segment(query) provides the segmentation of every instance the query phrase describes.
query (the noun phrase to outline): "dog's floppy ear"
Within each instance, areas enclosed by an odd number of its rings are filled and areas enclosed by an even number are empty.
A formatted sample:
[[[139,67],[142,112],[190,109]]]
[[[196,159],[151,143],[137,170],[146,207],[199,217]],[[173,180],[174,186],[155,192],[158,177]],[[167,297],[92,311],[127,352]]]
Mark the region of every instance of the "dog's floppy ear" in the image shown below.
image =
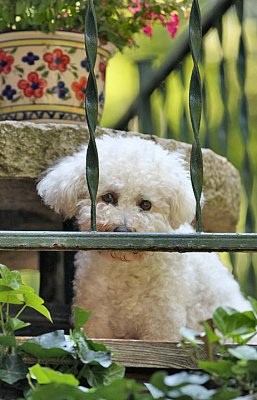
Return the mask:
[[[43,177],[37,185],[37,189],[38,193],[42,198],[45,204],[51,207],[56,213],[64,213],[66,217],[72,218],[77,213],[79,201],[87,194],[86,171],[86,145],[80,151],[71,156],[65,157],[52,167],[47,170]]]
[[[182,154],[176,152],[169,155],[170,159],[169,167],[170,175],[169,179],[170,179],[169,193],[170,203],[170,214],[169,218],[172,229],[176,229],[181,225],[185,223],[191,223],[195,216],[196,207],[196,203],[189,172],[188,167],[183,158]]]

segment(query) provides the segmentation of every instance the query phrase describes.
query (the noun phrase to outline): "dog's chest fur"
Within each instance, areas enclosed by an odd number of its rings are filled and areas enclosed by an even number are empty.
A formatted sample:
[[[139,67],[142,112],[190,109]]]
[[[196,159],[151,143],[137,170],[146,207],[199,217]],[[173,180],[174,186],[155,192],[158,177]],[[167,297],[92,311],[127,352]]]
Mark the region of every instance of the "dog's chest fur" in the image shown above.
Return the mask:
[[[142,332],[152,318],[155,331],[159,321],[170,320],[167,324],[170,331],[171,319],[174,323],[174,314],[179,315],[180,323],[186,322],[186,314],[185,299],[182,301],[183,293],[179,288],[185,288],[188,283],[181,259],[183,255],[178,254],[174,255],[157,253],[146,256],[140,263],[132,262],[113,261],[110,257],[94,252],[78,252],[76,259],[75,304],[93,312],[91,323],[86,328],[90,335],[102,337],[114,337],[147,338]],[[174,324],[174,332],[179,328]],[[179,304],[184,304],[183,310]],[[167,265],[167,258],[171,259]],[[160,338],[160,331],[157,336]]]

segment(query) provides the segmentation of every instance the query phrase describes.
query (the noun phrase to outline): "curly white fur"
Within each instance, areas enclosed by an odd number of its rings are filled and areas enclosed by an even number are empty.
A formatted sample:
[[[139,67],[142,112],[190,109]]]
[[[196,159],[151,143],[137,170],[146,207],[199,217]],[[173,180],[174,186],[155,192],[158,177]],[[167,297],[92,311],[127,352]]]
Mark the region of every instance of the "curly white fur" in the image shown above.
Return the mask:
[[[74,303],[94,312],[86,328],[89,336],[107,338],[126,338],[152,340],[177,340],[179,336],[179,329],[184,326],[196,328],[198,321],[208,318],[219,305],[224,304],[242,310],[251,308],[240,292],[239,286],[228,271],[222,264],[216,254],[196,253],[158,253],[123,251],[79,251],[75,258],[76,272],[74,287],[75,294]],[[136,137],[115,137],[103,136],[97,140],[100,169],[100,179],[97,200],[97,231],[113,231],[117,229],[139,232],[173,232],[186,233],[194,231],[190,225],[195,211],[195,202],[189,175],[182,155],[176,152],[169,152],[153,142]],[[38,185],[38,193],[48,205],[56,211],[70,217],[76,216],[81,231],[90,230],[90,203],[85,174],[86,145],[77,153],[63,159],[49,170]],[[108,204],[102,199],[106,193],[111,193],[116,202]],[[143,200],[151,201],[151,209],[147,211],[140,208]]]

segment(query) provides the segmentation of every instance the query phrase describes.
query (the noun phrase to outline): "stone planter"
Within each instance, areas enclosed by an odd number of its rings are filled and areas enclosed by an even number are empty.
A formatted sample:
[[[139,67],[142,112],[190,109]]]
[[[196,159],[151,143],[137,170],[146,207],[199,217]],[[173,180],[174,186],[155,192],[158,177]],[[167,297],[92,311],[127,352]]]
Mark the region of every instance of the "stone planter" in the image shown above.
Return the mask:
[[[72,32],[57,32],[53,34],[31,31],[24,32],[11,32],[1,34],[0,47],[0,120],[7,120],[43,122],[49,121],[66,123],[75,122],[85,122],[84,104],[85,98],[85,90],[88,74],[88,63],[86,57],[84,41],[84,34]],[[104,101],[104,91],[105,75],[107,62],[115,50],[113,45],[109,44],[98,47],[95,72],[97,81],[99,98],[99,120],[102,113]]]

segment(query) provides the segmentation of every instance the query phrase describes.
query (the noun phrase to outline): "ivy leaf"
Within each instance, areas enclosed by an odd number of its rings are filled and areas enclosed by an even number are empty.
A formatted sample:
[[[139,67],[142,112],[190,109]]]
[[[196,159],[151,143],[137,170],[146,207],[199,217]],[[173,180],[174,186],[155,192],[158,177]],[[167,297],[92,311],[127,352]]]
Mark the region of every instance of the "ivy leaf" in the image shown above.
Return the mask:
[[[72,310],[73,312],[73,318],[74,326],[76,330],[79,330],[84,327],[84,326],[90,317],[92,313],[93,312],[89,311],[88,312],[81,308],[77,306],[74,306]]]
[[[16,347],[16,340],[15,336],[7,335],[0,335],[0,344],[1,346],[10,347]]]
[[[181,393],[181,395],[187,396],[191,400],[207,400],[212,398],[216,391],[217,390],[212,389],[208,389],[203,386],[195,384],[191,384],[184,386],[179,389],[179,393]],[[172,399],[173,393],[173,392],[168,392],[168,394]]]
[[[256,315],[257,315],[257,300],[254,298],[250,296],[249,295],[248,299]]]
[[[233,376],[232,370],[231,370],[234,365],[234,362],[227,360],[220,360],[217,362],[199,361],[198,364],[199,368],[203,369],[206,372],[217,377],[219,377],[227,379],[232,376]]]
[[[187,328],[181,328],[180,331],[181,336],[183,337],[183,341],[187,341],[191,343],[194,346],[198,346],[199,344],[203,344],[204,342],[202,338],[204,336],[204,332],[200,333],[191,329]]]
[[[2,278],[1,283],[2,285],[7,286],[13,289],[18,289],[22,283],[22,281],[20,273],[17,271],[10,271],[5,265],[1,264],[0,265],[0,274]]]
[[[17,318],[13,318],[9,317],[7,323],[10,328],[11,333],[12,332],[16,332],[15,331],[26,327],[31,325],[31,323],[27,322],[25,322]]]
[[[188,384],[194,384],[201,385],[206,383],[209,379],[209,375],[205,374],[191,374],[187,372],[184,371],[173,375],[167,376],[164,378],[164,382],[167,386],[171,387],[175,387]]]
[[[107,368],[111,365],[112,362],[111,357],[111,352],[109,351],[98,351],[90,350],[89,348],[86,340],[82,338],[79,342],[79,345],[78,356],[83,363],[87,364],[92,363],[96,363],[101,365],[102,367]]]
[[[11,291],[2,291],[4,292],[0,292],[0,302],[4,303],[15,304],[22,304],[24,303],[22,299],[21,301],[20,295],[13,294],[13,292]]]
[[[13,384],[20,380],[24,379],[25,378],[28,371],[27,367],[22,360],[19,355],[8,355],[3,359],[0,371],[0,380],[12,385]]]
[[[223,336],[227,337],[231,337],[248,334],[255,331],[256,323],[257,322],[254,313],[251,311],[239,312],[229,307],[220,307],[213,313],[213,321],[217,329],[221,332]]]
[[[167,373],[163,372],[155,372],[151,378],[150,383],[150,384],[161,391],[165,392],[168,390],[168,386],[164,383],[164,380],[167,375]]]
[[[220,340],[220,336],[217,335],[210,325],[208,321],[204,321],[200,324],[203,325],[208,341],[211,344],[216,343]]]
[[[40,359],[45,359],[55,357],[61,357],[69,355],[73,355],[75,351],[74,348],[74,343],[65,336],[63,330],[58,330],[53,332],[47,333],[26,341],[19,346],[19,349]]]
[[[44,400],[48,399],[61,400],[83,400],[92,399],[90,398],[84,397],[88,394],[84,392],[87,390],[84,388],[80,388],[69,385],[53,383],[54,384],[43,385],[38,387],[33,391],[31,396],[31,400]]]
[[[33,293],[25,293],[24,296],[26,306],[28,306],[34,309],[44,316],[49,320],[52,322],[52,319],[50,313],[47,308],[43,305],[44,301],[42,298]]]
[[[236,348],[232,348],[228,349],[228,352],[233,356],[238,359],[243,360],[248,360],[246,361],[253,360],[257,360],[257,349],[251,346],[246,346],[246,345],[244,346],[237,346]]]
[[[254,400],[252,397],[252,399],[247,396],[248,397],[239,397],[241,393],[241,391],[240,390],[228,388],[224,387],[225,388],[218,389],[214,395],[213,394],[212,400],[230,400],[234,399],[241,400],[245,399],[246,400]]]
[[[65,374],[58,371],[56,371],[50,368],[42,367],[38,364],[37,364],[29,368],[29,372],[32,379],[36,379],[39,384],[60,383],[61,383],[72,386],[77,386],[79,385],[79,381],[71,374]]]
[[[82,369],[80,373],[87,381],[89,385],[93,387],[100,386],[106,386],[116,380],[121,379],[124,377],[125,372],[125,368],[115,363],[112,363],[109,368],[104,368],[100,366],[95,366],[91,367],[87,365],[85,365]]]
[[[163,399],[165,395],[165,393],[159,389],[158,389],[151,384],[149,383],[145,383],[145,385],[149,391],[151,395],[153,398],[154,399]]]

